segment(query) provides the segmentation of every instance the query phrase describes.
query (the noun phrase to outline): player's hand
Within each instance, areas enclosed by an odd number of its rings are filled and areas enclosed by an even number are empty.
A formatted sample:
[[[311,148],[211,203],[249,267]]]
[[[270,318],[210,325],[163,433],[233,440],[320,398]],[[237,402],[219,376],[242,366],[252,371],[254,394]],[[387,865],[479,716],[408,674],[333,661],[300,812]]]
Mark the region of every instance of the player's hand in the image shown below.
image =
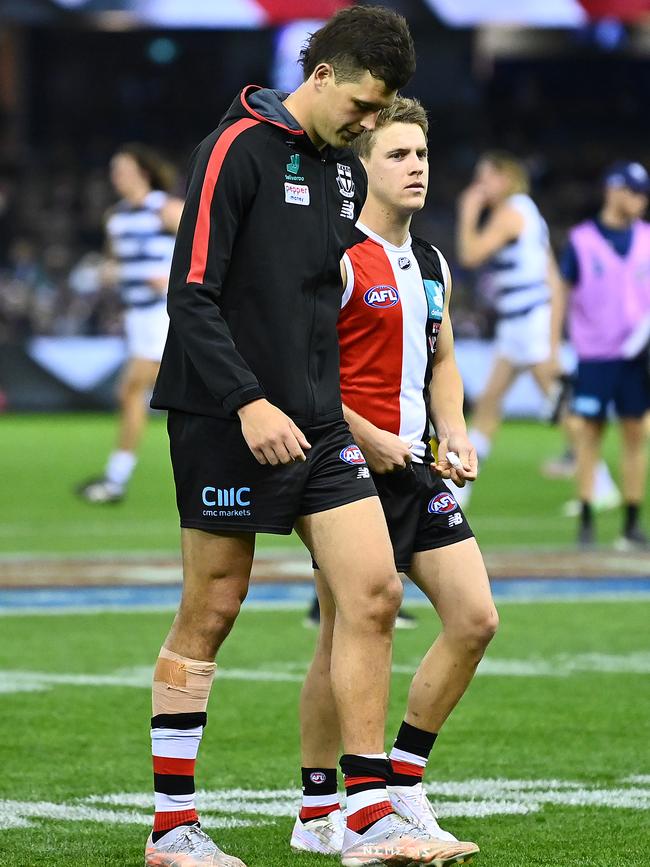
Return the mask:
[[[241,407],[238,411],[244,438],[251,451],[260,464],[273,466],[307,460],[304,452],[312,447],[304,434],[290,418],[278,408],[264,399],[259,399]]]
[[[471,183],[460,195],[458,201],[458,207],[461,215],[466,215],[477,216],[487,203],[484,187],[476,183]]]
[[[409,444],[393,433],[370,425],[360,434],[353,430],[355,440],[361,448],[369,468],[375,473],[382,474],[393,472],[400,469],[404,469],[411,461],[411,455]]]
[[[444,479],[449,479],[458,487],[464,487],[466,482],[476,480],[478,473],[478,459],[476,450],[465,433],[458,433],[440,439],[438,450],[438,460],[431,464],[432,469]],[[456,466],[445,456],[449,453],[454,453],[460,462],[460,466]]]

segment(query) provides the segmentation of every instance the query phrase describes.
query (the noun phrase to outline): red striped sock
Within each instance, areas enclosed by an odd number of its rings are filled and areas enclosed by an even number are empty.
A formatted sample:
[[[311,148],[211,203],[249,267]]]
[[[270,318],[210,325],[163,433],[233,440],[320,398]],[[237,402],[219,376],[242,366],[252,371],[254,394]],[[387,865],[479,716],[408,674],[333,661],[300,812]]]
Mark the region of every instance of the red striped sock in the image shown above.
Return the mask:
[[[152,720],[152,742],[155,802],[155,809],[152,838],[154,842],[169,831],[178,826],[198,823],[199,818],[195,808],[195,771],[196,757],[206,719],[206,714],[172,714],[155,716]]]
[[[347,825],[352,831],[361,834],[377,821],[393,812],[386,788],[386,780],[380,777],[358,777],[345,775],[345,780],[347,807]]]

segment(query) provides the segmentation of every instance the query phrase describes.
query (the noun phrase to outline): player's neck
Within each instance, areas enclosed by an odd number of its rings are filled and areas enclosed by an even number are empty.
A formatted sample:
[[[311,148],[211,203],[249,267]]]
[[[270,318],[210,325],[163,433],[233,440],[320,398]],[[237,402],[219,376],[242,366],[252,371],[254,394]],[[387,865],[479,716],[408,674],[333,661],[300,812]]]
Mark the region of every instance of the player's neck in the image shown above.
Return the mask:
[[[312,114],[310,106],[310,95],[308,91],[308,83],[304,82],[283,101],[284,106],[303,129],[316,148],[320,150],[325,146],[326,142],[322,140],[315,130],[311,117]]]
[[[151,191],[151,187],[146,186],[131,189],[125,197],[130,204],[137,206],[142,205]]]
[[[608,228],[615,229],[629,229],[634,220],[629,218],[625,215],[621,215],[619,211],[612,207],[605,205],[600,212],[599,219],[602,224]]]
[[[389,243],[397,247],[401,247],[407,242],[411,225],[412,215],[390,209],[384,205],[374,201],[369,196],[359,216],[360,222]]]

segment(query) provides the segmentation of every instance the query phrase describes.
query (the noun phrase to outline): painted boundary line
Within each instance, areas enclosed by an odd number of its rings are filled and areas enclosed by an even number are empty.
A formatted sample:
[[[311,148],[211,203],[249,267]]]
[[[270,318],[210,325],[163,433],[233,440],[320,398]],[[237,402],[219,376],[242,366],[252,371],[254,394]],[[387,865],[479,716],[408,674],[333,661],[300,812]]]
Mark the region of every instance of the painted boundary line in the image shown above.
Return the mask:
[[[650,789],[647,774],[617,780],[609,785],[551,779],[530,780],[520,779],[473,779],[443,782],[427,786],[443,818],[468,817],[478,819],[499,815],[529,815],[543,811],[545,805],[560,805],[567,807],[635,810],[639,812],[650,810]],[[113,794],[91,795],[61,803],[36,801],[0,800],[0,822],[3,829],[32,827],[37,820],[55,820],[71,822],[109,822],[115,824],[149,825],[151,820],[152,798],[150,792],[122,792]],[[229,790],[198,790],[197,797],[203,823],[207,828],[246,827],[274,824],[277,819],[295,816],[300,803],[300,789],[266,790],[233,789]]]
[[[0,589],[0,615],[19,614],[115,611],[165,611],[175,609],[180,598],[180,584],[168,585],[99,586],[85,587],[19,588]],[[522,579],[491,582],[496,601],[527,603],[539,602],[614,601],[650,599],[650,579],[628,579],[622,578],[600,579]],[[309,581],[292,583],[252,584],[244,606],[249,609],[302,609],[312,600],[313,586]],[[428,599],[412,584],[405,585],[405,600],[412,606],[429,606]]]

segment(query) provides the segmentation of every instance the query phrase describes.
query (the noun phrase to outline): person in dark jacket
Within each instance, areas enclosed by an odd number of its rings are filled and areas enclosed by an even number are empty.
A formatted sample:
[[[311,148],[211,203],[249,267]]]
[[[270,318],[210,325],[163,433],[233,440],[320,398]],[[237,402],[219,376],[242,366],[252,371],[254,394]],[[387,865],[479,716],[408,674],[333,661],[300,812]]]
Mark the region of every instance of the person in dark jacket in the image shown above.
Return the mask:
[[[341,406],[336,325],[341,289],[339,264],[366,195],[364,168],[347,147],[365,129],[372,129],[379,110],[388,105],[415,70],[414,48],[405,20],[390,9],[353,6],[337,14],[309,39],[301,56],[306,81],[291,95],[249,86],[240,93],[216,130],[203,141],[193,155],[186,202],[174,253],[168,300],[170,329],[151,405],[169,410],[168,430],[182,532],[184,587],[179,611],[159,656],[154,673],[152,733],[156,811],[144,863],[243,867],[240,859],[224,854],[200,828],[194,802],[194,764],[204,726],[217,652],[230,631],[247,592],[257,532],[290,533],[294,527],[317,560],[339,606],[332,661],[332,681],[342,723],[343,771],[359,802],[362,820],[375,840],[379,821],[387,828],[378,848],[392,848],[414,863],[429,863],[433,856],[431,839],[416,828],[395,818],[385,789],[390,767],[383,751],[392,629],[401,594],[383,514],[363,457],[344,421]],[[375,863],[365,851],[343,852],[343,864]]]

